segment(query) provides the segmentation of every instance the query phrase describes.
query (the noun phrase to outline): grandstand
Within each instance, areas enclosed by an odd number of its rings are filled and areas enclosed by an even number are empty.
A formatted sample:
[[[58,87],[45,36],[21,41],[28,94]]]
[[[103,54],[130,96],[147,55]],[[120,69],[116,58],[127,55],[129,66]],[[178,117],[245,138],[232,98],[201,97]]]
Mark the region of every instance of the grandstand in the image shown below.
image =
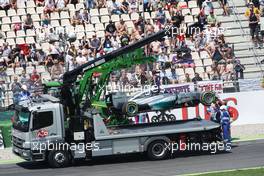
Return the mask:
[[[27,0],[29,1],[18,0],[16,4],[12,4],[8,10],[0,10],[0,22],[1,30],[0,34],[1,60],[1,76],[2,86],[5,91],[3,101],[5,106],[11,104],[15,93],[12,86],[14,78],[18,76],[18,82],[23,81],[20,79],[28,79],[24,82],[32,89],[39,87],[40,82],[52,80],[66,71],[105,53],[110,51],[108,47],[98,48],[94,49],[93,43],[100,41],[102,45],[107,41],[106,35],[110,35],[106,29],[111,20],[118,30],[114,34],[110,34],[111,50],[121,47],[123,39],[127,37],[129,42],[132,43],[150,32],[154,32],[173,24],[174,17],[175,13],[180,13],[183,19],[180,24],[180,29],[187,29],[188,25],[199,24],[201,19],[196,16],[201,14],[201,9],[195,0],[178,1],[155,1],[150,5],[151,9],[144,9],[145,4],[133,0],[123,1],[96,1],[92,8],[87,8],[86,1],[81,0],[76,3],[69,3],[65,4],[60,8],[51,1],[47,1],[43,5],[39,1]],[[214,39],[207,40],[206,45],[202,51],[197,47],[197,43],[200,33],[192,37],[184,36],[184,32],[176,36],[169,37],[162,42],[151,44],[146,54],[150,54],[162,60],[150,67],[157,72],[161,72],[161,77],[167,77],[169,81],[163,84],[172,84],[190,82],[194,77],[197,72],[202,80],[215,80],[234,81],[236,80],[234,68],[238,59],[243,67],[245,67],[244,78],[251,78],[262,77],[262,70],[261,59],[264,55],[263,49],[256,49],[253,45],[249,47],[250,40],[248,33],[248,18],[244,16],[247,7],[244,1],[229,0],[230,12],[230,16],[223,16],[223,10],[218,1],[212,3],[214,8],[213,13],[216,17],[216,22],[210,29],[218,29],[217,23],[221,23],[221,27],[225,29],[229,28],[229,31],[224,31],[224,40],[226,45],[223,58],[225,67],[220,64],[214,68],[215,62],[210,51],[207,47],[221,36],[217,34]],[[142,84],[142,72],[146,72],[147,78],[145,79],[152,81],[153,72],[147,67],[141,66],[133,69],[126,73],[129,81],[135,76],[137,81]],[[67,34],[76,34],[76,41],[70,42],[66,40]],[[186,47],[189,51],[181,57],[177,55],[179,49]],[[186,63],[178,60],[184,56],[191,61]],[[140,30],[142,19],[150,22],[143,25],[144,29]],[[34,80],[30,79],[34,74],[39,75],[40,79]],[[119,9],[113,9],[113,2],[118,4]],[[119,80],[121,74],[117,74],[112,76]],[[54,62],[55,60],[59,60],[59,67]],[[162,52],[166,57],[160,58]],[[190,80],[186,78],[186,74],[190,76]],[[203,34],[208,35],[207,30]],[[138,33],[141,37],[136,37]]]

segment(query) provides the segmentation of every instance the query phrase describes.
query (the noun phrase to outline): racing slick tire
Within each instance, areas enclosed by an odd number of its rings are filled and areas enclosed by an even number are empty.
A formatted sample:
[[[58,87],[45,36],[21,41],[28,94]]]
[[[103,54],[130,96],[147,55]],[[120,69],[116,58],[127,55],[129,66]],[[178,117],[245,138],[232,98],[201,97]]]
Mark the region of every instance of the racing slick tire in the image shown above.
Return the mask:
[[[147,151],[147,155],[150,160],[162,160],[167,158],[169,153],[169,151],[166,145],[166,142],[162,140],[158,140],[151,142],[148,146]]]
[[[216,98],[216,96],[214,92],[210,91],[209,92],[205,92],[201,93],[200,100],[202,104],[209,106],[214,102],[215,102]]]
[[[60,168],[68,166],[70,162],[70,157],[68,152],[67,151],[59,150],[54,150],[50,152],[49,151],[48,158],[48,162],[51,167],[56,168]]]

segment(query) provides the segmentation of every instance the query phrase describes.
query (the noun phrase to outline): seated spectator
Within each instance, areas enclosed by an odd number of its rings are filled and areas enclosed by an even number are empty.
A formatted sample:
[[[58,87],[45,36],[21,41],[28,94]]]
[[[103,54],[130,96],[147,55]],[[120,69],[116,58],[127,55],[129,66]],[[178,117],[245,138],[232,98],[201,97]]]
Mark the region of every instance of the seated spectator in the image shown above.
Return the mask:
[[[36,5],[39,6],[44,6],[45,4],[45,0],[36,0]]]
[[[207,17],[207,21],[209,25],[211,25],[216,26],[217,24],[217,19],[214,13],[214,11],[210,11],[210,13]]]
[[[10,9],[11,5],[9,1],[10,0],[0,0],[0,10],[5,10],[6,11]]]
[[[113,1],[109,4],[109,8],[108,6],[110,12],[113,14],[115,14],[120,15],[122,12],[121,4],[115,0],[111,0]]]
[[[161,42],[159,41],[154,41],[150,43],[150,46],[151,54],[155,55],[159,55],[161,52]]]
[[[187,83],[192,82],[192,81],[189,74],[187,73],[185,73],[184,83]]]
[[[91,20],[90,13],[89,15],[88,10],[85,9],[82,13],[81,16],[81,20],[83,24],[89,24],[90,22],[90,18]]]
[[[33,29],[34,25],[33,27],[33,19],[31,18],[31,14],[27,14],[25,19],[24,22],[23,26],[24,30],[31,29]]]
[[[220,78],[220,67],[219,67],[217,62],[215,61],[214,61],[211,66],[211,70],[212,71],[208,72],[210,76],[210,79],[213,80],[219,80]]]
[[[121,46],[122,47],[123,47],[129,44],[130,40],[130,38],[126,31],[124,31],[120,38]]]
[[[122,18],[118,24],[117,22],[116,28],[118,37],[119,36],[120,36],[125,32],[127,32],[127,26]]]
[[[21,74],[20,79],[21,84],[26,85],[30,84],[29,83],[29,79],[27,75],[26,76],[26,72],[24,69],[22,72],[22,76]]]
[[[41,26],[44,27],[48,27],[50,24],[51,19],[50,18],[49,14],[44,12],[41,16]]]
[[[151,0],[143,0],[143,4],[144,12],[147,12],[145,11],[150,12],[151,2]]]
[[[205,33],[201,32],[200,33],[195,39],[195,47],[200,54],[199,50],[200,51],[201,51],[205,49],[207,42],[206,44],[206,39],[204,34]]]
[[[94,54],[96,56],[102,48],[102,46],[101,42],[97,37],[95,33],[92,37],[93,37],[90,42],[90,48],[91,50]]]
[[[120,41],[118,40],[116,35],[113,35],[112,40],[111,38],[113,49],[114,50],[115,50],[119,48],[120,48]]]
[[[155,33],[154,32],[154,26],[151,24],[150,19],[147,19],[145,27],[146,33],[148,35]],[[144,30],[143,29],[143,31],[144,31]]]
[[[243,66],[240,62],[240,60],[236,60],[235,63],[234,68],[236,76],[236,79],[244,79],[244,71],[245,69],[244,64]]]
[[[49,13],[49,14],[55,11],[56,10],[55,5],[55,4],[54,0],[47,0],[45,3],[44,9],[44,13]]]
[[[130,11],[130,4],[126,1],[128,0],[123,0],[121,4],[121,8],[120,8],[122,13],[128,14]]]
[[[206,16],[210,14],[210,12],[214,10],[213,3],[212,5],[212,0],[205,0],[202,4],[202,10]]]
[[[133,12],[137,12],[138,5],[137,0],[129,0],[130,7],[131,11],[131,14]]]
[[[54,81],[54,79],[59,79],[62,75],[64,73],[63,68],[61,64],[59,64],[59,62],[56,58],[53,63],[55,64],[51,67],[51,77]]]
[[[121,75],[120,80],[121,85],[124,86],[129,84],[129,80],[127,74],[127,72],[125,71],[121,71]]]
[[[94,0],[86,0],[85,3],[86,9],[93,9],[94,8],[96,3],[95,2]]]
[[[155,17],[160,24],[163,25],[165,24],[166,20],[165,13],[162,7],[162,6],[161,4],[158,8],[158,12],[157,10],[156,15]]]
[[[204,80],[200,77],[199,73],[195,73],[195,76],[192,80],[192,82],[196,83],[195,84],[199,81],[203,81]]]
[[[136,27],[132,29],[131,40],[134,41],[140,40],[142,38],[140,34],[140,30],[139,26],[134,26]]]
[[[68,8],[66,6],[68,2],[68,0],[55,0],[55,8],[59,11],[67,10]]]
[[[108,35],[107,34],[102,42],[103,44],[103,48],[105,53],[109,53],[109,52],[113,51],[113,48],[110,36]]]
[[[109,22],[109,25],[108,23],[105,30],[106,34],[107,35],[114,35],[116,32],[116,27],[114,23],[113,23],[111,19]]]
[[[83,56],[82,52],[80,49],[78,52],[78,56],[76,58],[76,62],[78,66],[79,64],[79,66],[86,63],[87,62],[87,58]]]
[[[78,10],[76,11],[75,12],[75,13],[71,19],[71,24],[74,26],[82,24],[82,16],[80,15],[80,11]]]
[[[41,82],[41,78],[39,74],[37,72],[35,68],[33,71],[33,72],[30,77],[31,82],[34,84]]]

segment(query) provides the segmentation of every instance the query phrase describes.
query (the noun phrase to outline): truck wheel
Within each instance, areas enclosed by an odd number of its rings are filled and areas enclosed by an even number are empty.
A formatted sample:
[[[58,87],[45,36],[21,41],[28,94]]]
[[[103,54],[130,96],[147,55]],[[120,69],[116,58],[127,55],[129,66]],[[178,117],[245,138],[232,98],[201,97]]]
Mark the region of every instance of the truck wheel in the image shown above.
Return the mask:
[[[131,117],[137,115],[138,111],[138,105],[134,102],[128,102],[125,104],[124,105],[122,109],[123,113],[124,113]]]
[[[200,100],[202,104],[209,106],[211,105],[211,103],[215,102],[216,96],[214,92],[210,91],[208,92],[203,92],[201,95]]]
[[[168,157],[169,149],[165,146],[166,142],[162,140],[159,140],[155,141],[150,144],[149,145],[147,150],[147,154],[149,158],[149,159],[154,160],[159,160],[166,159]]]
[[[70,160],[69,157],[69,153],[67,151],[57,150],[53,150],[55,151],[51,151],[48,155],[48,162],[51,167],[57,168],[64,167],[68,166]]]

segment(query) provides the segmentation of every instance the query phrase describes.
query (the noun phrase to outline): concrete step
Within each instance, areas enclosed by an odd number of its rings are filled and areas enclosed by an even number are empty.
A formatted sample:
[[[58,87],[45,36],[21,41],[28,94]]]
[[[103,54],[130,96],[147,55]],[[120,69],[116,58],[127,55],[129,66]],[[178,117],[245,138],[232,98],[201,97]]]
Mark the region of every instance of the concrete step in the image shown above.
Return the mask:
[[[234,4],[237,8],[238,7],[245,7],[246,5],[244,0],[229,0],[228,2],[230,7],[231,6],[232,6],[234,2]]]
[[[239,22],[235,22],[234,21],[230,22],[222,23],[221,26],[225,28],[232,29],[240,29],[240,24],[242,27],[243,28],[248,28],[249,23],[247,22],[249,21],[241,21],[241,25]]]
[[[249,41],[246,37],[240,36],[234,36],[230,37],[226,37],[226,42],[229,43],[248,43]]]
[[[247,79],[259,78],[263,76],[262,75],[261,72],[245,72],[244,74],[244,78]]]
[[[246,66],[247,65],[255,65],[255,58],[253,57],[248,57],[244,58],[238,57],[236,55],[236,58],[240,60],[240,63]]]

